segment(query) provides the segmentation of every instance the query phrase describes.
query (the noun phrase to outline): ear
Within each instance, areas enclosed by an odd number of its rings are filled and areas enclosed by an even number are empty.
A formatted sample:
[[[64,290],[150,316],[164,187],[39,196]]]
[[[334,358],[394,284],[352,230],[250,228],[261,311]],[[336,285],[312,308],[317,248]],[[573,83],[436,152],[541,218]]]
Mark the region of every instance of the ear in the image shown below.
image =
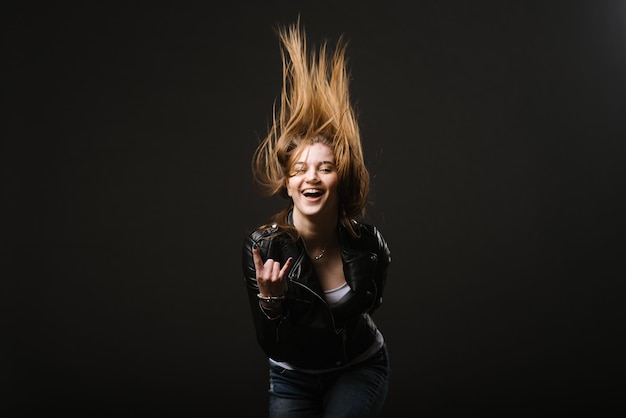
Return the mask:
[[[284,181],[285,193],[288,197],[291,197],[291,195],[289,187],[289,179],[291,179],[287,176],[282,180]]]

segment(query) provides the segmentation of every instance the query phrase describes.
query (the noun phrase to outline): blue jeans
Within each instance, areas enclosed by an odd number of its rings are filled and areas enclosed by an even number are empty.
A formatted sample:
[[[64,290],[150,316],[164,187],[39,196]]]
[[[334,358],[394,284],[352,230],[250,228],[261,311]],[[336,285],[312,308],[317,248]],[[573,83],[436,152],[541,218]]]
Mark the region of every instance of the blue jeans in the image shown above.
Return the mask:
[[[377,354],[365,361],[339,370],[318,374],[312,374],[283,368],[274,364],[270,363],[269,376],[269,418],[351,418],[369,418],[377,417],[381,411],[386,397],[389,384],[390,370],[388,352],[386,343]]]

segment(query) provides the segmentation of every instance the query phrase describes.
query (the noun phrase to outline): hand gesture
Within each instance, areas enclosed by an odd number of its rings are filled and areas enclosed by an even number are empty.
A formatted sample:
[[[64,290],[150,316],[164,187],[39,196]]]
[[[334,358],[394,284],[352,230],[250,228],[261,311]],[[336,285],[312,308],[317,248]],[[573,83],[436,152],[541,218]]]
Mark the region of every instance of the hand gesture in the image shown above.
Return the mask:
[[[281,268],[280,262],[275,261],[272,259],[268,259],[263,263],[258,245],[254,244],[252,248],[252,252],[256,273],[256,278],[260,295],[264,297],[273,296],[280,296],[284,295],[286,287],[286,274],[292,262],[292,257],[288,258],[287,260]]]

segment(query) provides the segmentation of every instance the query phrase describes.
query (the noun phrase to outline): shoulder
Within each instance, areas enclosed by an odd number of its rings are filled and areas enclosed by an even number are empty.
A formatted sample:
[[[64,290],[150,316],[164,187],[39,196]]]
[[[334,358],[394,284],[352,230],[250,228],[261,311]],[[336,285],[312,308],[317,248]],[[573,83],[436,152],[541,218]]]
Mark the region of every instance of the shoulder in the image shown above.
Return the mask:
[[[258,241],[271,238],[271,237],[276,235],[279,231],[279,227],[275,224],[271,224],[273,225],[259,227],[249,233],[248,238]]]
[[[369,240],[373,239],[377,241],[380,240],[384,240],[383,236],[379,228],[375,225],[369,223],[356,221],[357,220],[352,220],[352,226],[357,233],[361,239]]]
[[[247,235],[244,240],[244,247],[250,248],[255,244],[260,248],[264,254],[268,254],[273,249],[281,248],[294,240],[289,235],[289,234],[277,225],[275,223],[270,225],[262,226],[254,230]]]
[[[358,236],[356,237],[351,236],[346,229],[343,235],[347,244],[359,249],[381,253],[389,253],[388,245],[379,228],[372,224],[352,220],[352,226]]]
[[[380,236],[382,239],[382,235],[378,227],[374,225],[366,223],[360,223],[356,221],[353,221],[355,225],[357,225],[356,231],[357,230],[362,235],[379,238]]]
[[[276,224],[266,226],[262,226],[255,229],[248,233],[244,239],[244,244],[248,244],[250,245],[254,244],[261,245],[265,241],[270,240],[274,238],[278,235],[279,230]]]

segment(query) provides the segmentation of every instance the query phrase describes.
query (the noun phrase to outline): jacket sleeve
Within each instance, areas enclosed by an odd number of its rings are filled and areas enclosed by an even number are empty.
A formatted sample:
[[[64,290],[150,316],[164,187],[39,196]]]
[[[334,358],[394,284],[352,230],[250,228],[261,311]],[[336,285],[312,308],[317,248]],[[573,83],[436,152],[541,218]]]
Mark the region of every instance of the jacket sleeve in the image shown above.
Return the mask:
[[[390,250],[388,244],[379,230],[374,227],[373,231],[377,241],[377,256],[378,260],[374,278],[377,288],[376,300],[368,312],[371,314],[383,303],[383,296],[387,279],[388,270],[392,260]]]
[[[283,302],[282,311],[276,314],[262,308],[257,296],[259,292],[252,252],[252,248],[253,244],[257,244],[261,250],[261,252],[264,262],[271,249],[271,240],[261,240],[262,234],[258,232],[254,232],[245,238],[242,248],[242,266],[245,285],[256,334],[257,341],[268,357],[280,358],[279,339],[280,333],[286,332],[288,309],[287,303]]]

